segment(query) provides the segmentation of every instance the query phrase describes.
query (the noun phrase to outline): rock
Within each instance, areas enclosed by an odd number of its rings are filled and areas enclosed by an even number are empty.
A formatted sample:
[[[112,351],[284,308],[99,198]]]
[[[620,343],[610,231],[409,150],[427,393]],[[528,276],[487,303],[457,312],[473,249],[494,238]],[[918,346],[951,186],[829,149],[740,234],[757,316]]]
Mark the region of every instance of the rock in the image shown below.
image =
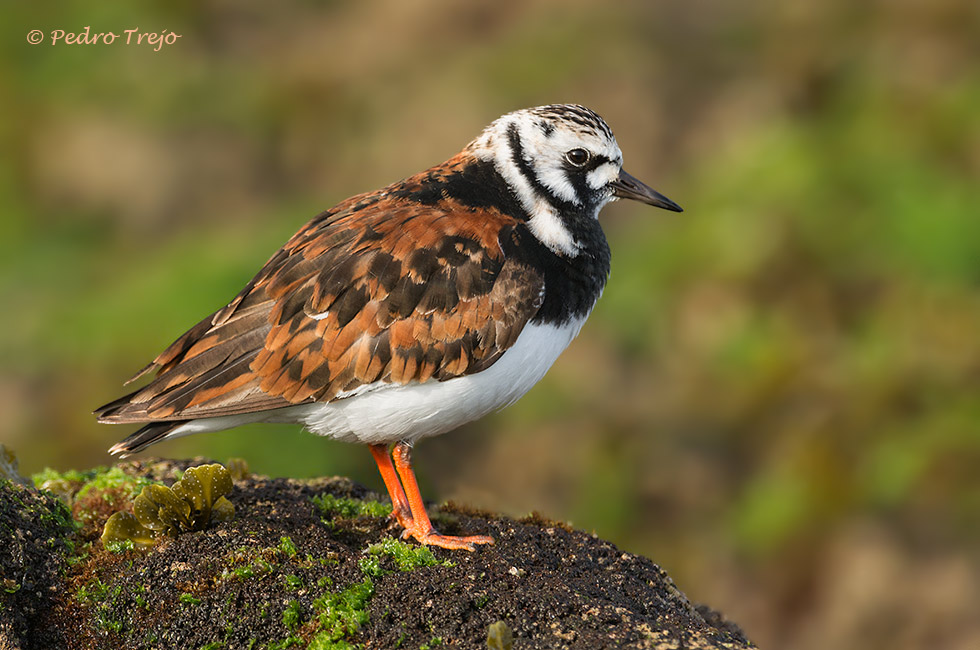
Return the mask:
[[[512,645],[515,650],[577,648],[752,648],[740,630],[710,609],[692,605],[659,567],[645,558],[620,551],[609,542],[537,516],[514,520],[449,505],[431,511],[436,525],[447,534],[493,534],[497,544],[472,552],[429,549],[397,540],[399,528],[388,520],[376,495],[344,478],[295,480],[248,476],[237,481],[230,496],[237,516],[201,531],[164,539],[147,550],[106,550],[98,540],[99,526],[55,523],[67,510],[56,498],[4,482],[1,489],[4,536],[15,535],[15,545],[0,545],[4,579],[9,569],[29,578],[41,595],[0,592],[0,648],[211,648],[440,648],[482,648]],[[207,460],[145,461],[118,464],[125,475],[172,484],[182,470]],[[85,480],[75,480],[67,498],[83,490],[87,496],[73,503],[74,518],[92,523],[109,515]],[[120,510],[128,506],[125,487],[115,480],[105,494]],[[47,528],[35,528],[37,507],[49,512]]]
[[[30,482],[20,475],[18,469],[18,461],[14,453],[2,444],[0,444],[0,479],[7,479],[15,483],[26,486],[30,486]]]
[[[29,641],[36,630],[38,621],[53,609],[64,584],[64,576],[68,568],[68,559],[75,551],[74,536],[76,529],[68,509],[62,502],[53,497],[6,478],[0,478],[0,650],[34,647]]]

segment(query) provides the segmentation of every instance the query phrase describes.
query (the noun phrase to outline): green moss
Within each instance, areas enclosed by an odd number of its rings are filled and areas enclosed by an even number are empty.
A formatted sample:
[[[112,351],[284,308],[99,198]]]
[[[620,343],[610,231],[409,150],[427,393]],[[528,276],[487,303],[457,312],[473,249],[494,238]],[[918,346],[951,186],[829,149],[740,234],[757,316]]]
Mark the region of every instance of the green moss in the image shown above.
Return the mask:
[[[83,498],[93,491],[106,492],[119,488],[124,491],[125,496],[133,499],[145,486],[153,484],[150,480],[143,477],[136,477],[126,474],[119,466],[99,471],[79,489],[75,496],[76,500]]]
[[[62,501],[59,500],[54,502],[52,508],[44,510],[38,514],[44,522],[49,523],[57,527],[74,532],[78,530],[81,525],[73,519],[71,511]]]
[[[359,568],[364,574],[370,577],[379,577],[382,575],[383,571],[380,565],[380,559],[376,556],[372,556],[368,557],[359,558]]]
[[[242,580],[247,579],[270,572],[277,567],[276,557],[280,552],[278,548],[255,548],[241,547],[231,552],[223,559],[228,566],[221,574],[222,579],[234,578]]]
[[[419,650],[431,650],[431,649],[442,645],[443,641],[441,637],[433,637],[429,642],[421,645]]]
[[[201,600],[191,594],[187,593],[182,593],[179,597],[180,603],[187,605],[196,605],[200,604]]]
[[[121,586],[111,586],[96,578],[85,585],[81,586],[76,594],[76,600],[83,605],[93,607],[93,618],[97,627],[103,630],[118,633],[123,629],[124,623],[113,615],[112,610],[114,605],[122,590]]]
[[[337,516],[348,518],[363,516],[380,518],[388,516],[391,512],[391,506],[380,502],[369,500],[362,500],[346,497],[337,497],[328,493],[311,498],[313,502],[324,516],[331,519]]]
[[[291,600],[282,614],[282,621],[285,627],[291,631],[295,630],[302,619],[302,607],[298,600]]]
[[[247,567],[240,567],[236,568],[232,571],[232,575],[239,579],[246,579],[251,578],[255,576],[256,572],[251,566]]]
[[[146,589],[145,585],[137,585],[133,590],[134,596],[134,600],[138,606],[146,610],[150,609],[149,605],[145,598]]]
[[[46,489],[45,484],[50,482],[61,481],[72,483],[84,483],[91,479],[94,475],[100,471],[105,471],[107,468],[98,468],[82,472],[75,470],[69,470],[65,472],[59,472],[51,468],[46,468],[40,472],[32,475],[31,479],[37,489]]]
[[[325,594],[314,600],[313,607],[318,613],[319,631],[307,648],[316,650],[348,650],[356,647],[346,640],[360,629],[368,620],[367,605],[374,593],[374,585],[370,577],[366,577],[363,581],[349,586],[341,592]]]
[[[291,558],[297,554],[297,549],[291,538],[287,536],[282,536],[280,542],[279,549]]]
[[[284,586],[286,590],[293,591],[300,589],[303,585],[303,580],[298,576],[293,574],[284,576]]]
[[[344,639],[332,639],[327,635],[320,634],[313,638],[307,648],[307,650],[359,650],[363,646],[353,644]]]
[[[405,543],[389,537],[368,547],[365,552],[370,556],[377,558],[387,556],[392,558],[399,571],[408,572],[422,567],[433,566],[440,563],[433,555],[428,547]],[[369,570],[374,571],[374,565],[368,562],[361,565],[362,570],[370,576]]]
[[[48,467],[31,477],[36,488],[50,492],[68,503],[84,498],[94,491],[111,493],[121,491],[123,496],[130,499],[134,498],[145,486],[154,484],[147,478],[128,475],[119,467],[109,468],[103,466],[84,471],[70,470],[61,473]]]

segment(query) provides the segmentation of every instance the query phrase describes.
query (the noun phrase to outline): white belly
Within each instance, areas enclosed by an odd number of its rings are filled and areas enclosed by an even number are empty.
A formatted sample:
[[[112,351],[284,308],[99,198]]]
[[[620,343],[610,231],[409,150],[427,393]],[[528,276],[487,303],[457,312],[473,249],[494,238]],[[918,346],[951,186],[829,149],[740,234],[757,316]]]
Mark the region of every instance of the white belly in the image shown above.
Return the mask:
[[[527,325],[515,343],[497,362],[482,372],[441,382],[433,380],[422,384],[399,385],[379,383],[361,390],[357,395],[329,403],[303,404],[268,413],[275,416],[265,420],[301,422],[313,433],[346,441],[368,443],[387,443],[403,440],[413,441],[426,437],[442,434],[511,404],[521,397],[538,382],[581,329],[584,318],[560,327],[545,325]]]

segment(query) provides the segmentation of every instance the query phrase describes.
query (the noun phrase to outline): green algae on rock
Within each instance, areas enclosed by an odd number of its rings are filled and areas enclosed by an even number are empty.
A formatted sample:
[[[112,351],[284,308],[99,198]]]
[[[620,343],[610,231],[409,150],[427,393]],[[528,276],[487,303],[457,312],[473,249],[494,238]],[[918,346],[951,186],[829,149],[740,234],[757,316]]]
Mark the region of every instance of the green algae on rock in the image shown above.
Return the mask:
[[[234,481],[240,481],[250,477],[250,472],[248,462],[244,458],[236,457],[232,457],[227,459],[225,465]]]
[[[487,646],[488,650],[512,650],[513,644],[513,632],[504,621],[497,621],[488,627],[487,642]]]
[[[154,484],[145,486],[133,502],[133,513],[117,512],[107,520],[101,539],[106,548],[120,548],[118,544],[129,542],[136,547],[144,548],[155,544],[160,535],[174,537],[183,532],[202,530],[212,521],[228,521],[234,517],[234,505],[224,496],[232,490],[232,476],[221,464],[208,464],[189,468],[183,474],[183,478],[171,487]]]
[[[224,497],[232,491],[232,476],[226,468],[218,463],[188,468],[184,474],[183,478],[172,486],[171,491],[190,506],[189,519],[190,525],[188,530],[202,530],[211,521],[227,521],[234,517],[234,506]]]

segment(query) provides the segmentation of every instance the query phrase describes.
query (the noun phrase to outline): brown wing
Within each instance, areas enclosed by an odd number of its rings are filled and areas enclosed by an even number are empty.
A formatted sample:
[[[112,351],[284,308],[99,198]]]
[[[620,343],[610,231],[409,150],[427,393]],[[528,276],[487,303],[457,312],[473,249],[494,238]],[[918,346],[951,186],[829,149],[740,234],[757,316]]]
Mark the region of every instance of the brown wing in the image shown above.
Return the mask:
[[[261,411],[309,401],[330,401],[371,382],[405,383],[447,379],[487,369],[509,347],[543,302],[543,279],[532,268],[504,260],[499,241],[510,236],[518,221],[494,209],[468,207],[448,199],[427,206],[382,192],[354,197],[314,219],[290,240],[231,303],[186,332],[136,377],[157,368],[157,375],[149,385],[96,411],[104,422],[190,419]]]

